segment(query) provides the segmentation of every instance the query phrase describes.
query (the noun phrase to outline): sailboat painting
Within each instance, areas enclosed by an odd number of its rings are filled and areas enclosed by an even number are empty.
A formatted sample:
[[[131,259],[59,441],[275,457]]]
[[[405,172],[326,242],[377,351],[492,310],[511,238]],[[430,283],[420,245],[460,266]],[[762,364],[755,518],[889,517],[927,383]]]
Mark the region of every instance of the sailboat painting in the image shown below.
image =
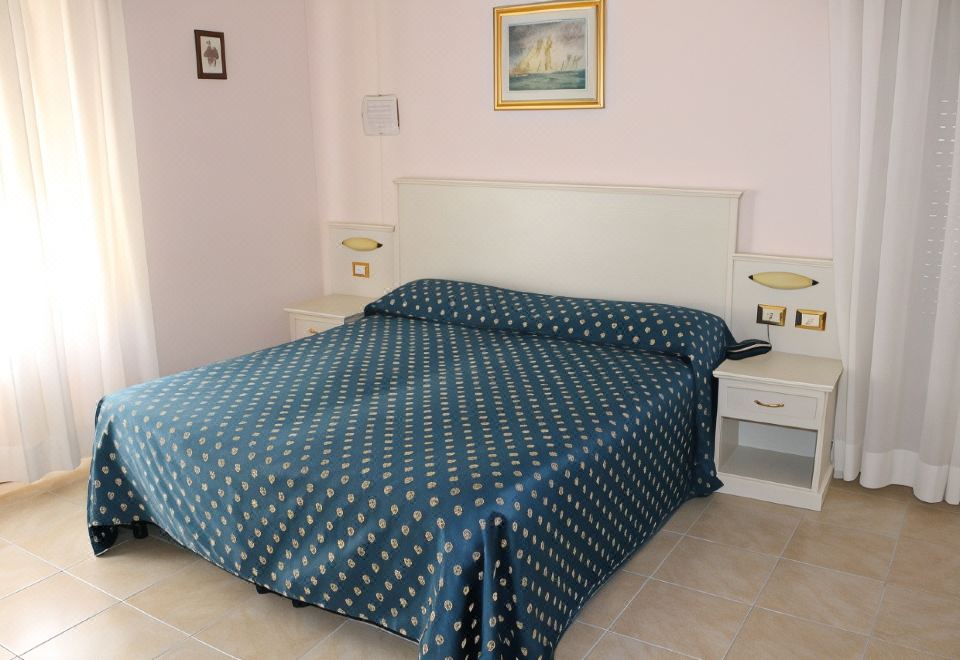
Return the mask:
[[[604,0],[566,0],[495,8],[495,74],[496,88],[495,109],[531,109],[598,108],[603,105]]]
[[[509,90],[527,90],[586,89],[586,19],[578,19],[509,26],[510,65],[508,86]]]

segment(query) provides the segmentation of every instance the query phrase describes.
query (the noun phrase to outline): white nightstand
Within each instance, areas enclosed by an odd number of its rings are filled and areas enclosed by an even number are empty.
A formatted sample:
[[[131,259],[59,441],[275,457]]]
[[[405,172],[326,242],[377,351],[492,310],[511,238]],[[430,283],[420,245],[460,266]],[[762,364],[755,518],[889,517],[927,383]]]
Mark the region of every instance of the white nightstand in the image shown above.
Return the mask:
[[[291,340],[295,340],[325,331],[354,321],[362,316],[364,307],[375,299],[360,296],[333,294],[315,300],[302,303],[285,308],[290,318],[290,326]]]
[[[738,361],[726,360],[713,373],[719,380],[719,391],[715,457],[719,477],[725,484],[722,492],[816,510],[820,510],[832,476],[831,450],[836,398],[836,385],[842,370],[841,361],[787,353],[771,352],[764,355]]]

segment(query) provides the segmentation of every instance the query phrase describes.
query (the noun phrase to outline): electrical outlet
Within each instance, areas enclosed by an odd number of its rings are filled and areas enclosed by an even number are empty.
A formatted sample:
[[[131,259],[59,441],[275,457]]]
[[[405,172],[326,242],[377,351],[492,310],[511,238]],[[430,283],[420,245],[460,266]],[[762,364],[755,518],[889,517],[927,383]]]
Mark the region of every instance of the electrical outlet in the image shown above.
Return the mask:
[[[352,276],[360,278],[370,278],[370,266],[369,262],[352,262]]]
[[[760,324],[784,326],[786,318],[786,307],[773,305],[758,304],[757,309],[756,322]]]

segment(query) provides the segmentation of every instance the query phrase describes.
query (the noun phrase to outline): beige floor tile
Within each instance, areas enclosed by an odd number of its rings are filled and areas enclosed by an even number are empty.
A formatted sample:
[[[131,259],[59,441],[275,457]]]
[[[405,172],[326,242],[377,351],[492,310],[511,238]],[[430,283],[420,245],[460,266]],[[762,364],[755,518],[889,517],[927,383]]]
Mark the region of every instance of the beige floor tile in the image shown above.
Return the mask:
[[[683,535],[661,529],[653,538],[649,539],[631,559],[623,565],[622,570],[643,575],[652,575],[664,559],[681,539]]]
[[[8,497],[25,486],[25,485],[19,482],[2,482],[0,485],[0,503],[3,503],[7,497]]]
[[[68,572],[76,577],[88,582],[122,600],[185,568],[193,562],[201,561],[198,556],[187,550],[152,538],[134,540],[110,549],[107,553],[97,557],[93,557],[71,567]]]
[[[49,534],[73,518],[78,511],[82,511],[82,507],[46,492],[34,492],[31,486],[32,496],[26,500],[0,501],[0,536],[18,543],[21,539],[41,533]]]
[[[116,600],[70,576],[60,573],[0,600],[0,644],[18,654],[22,654],[114,604]]]
[[[25,656],[25,660],[59,660],[65,658],[76,660],[97,660],[113,658],[127,660],[148,660],[157,656],[174,645],[187,639],[186,635],[121,603],[106,610],[36,648]]]
[[[868,643],[866,652],[864,656],[864,660],[936,660],[935,656],[919,651],[900,646],[897,646],[871,637]]]
[[[667,522],[664,526],[661,531],[668,531],[681,533],[685,533],[700,516],[715,496],[700,498],[699,497],[689,500],[680,507]]]
[[[195,639],[190,638],[184,642],[174,646],[159,657],[165,660],[226,660],[231,657],[208,645],[202,643]]]
[[[869,578],[841,573],[824,568],[799,563],[788,560],[781,560],[766,585],[757,604],[762,607],[865,634],[869,633],[882,594],[883,582]]]
[[[344,622],[343,618],[315,607],[293,608],[288,599],[273,595],[263,595],[256,598],[245,599],[210,627],[195,635],[198,639],[230,654],[243,658],[298,658],[324,639]]]
[[[665,649],[650,645],[630,637],[608,632],[594,648],[588,657],[592,660],[622,660],[628,658],[632,660],[668,660],[681,659],[687,657]]]
[[[27,506],[22,503],[11,503],[0,505],[0,536],[9,539],[25,549],[62,568],[66,567],[93,556],[87,531],[85,510],[81,503],[72,503],[61,497],[45,492],[40,492],[31,497]]]
[[[0,598],[1,598],[59,572],[58,568],[42,560],[14,545],[5,544],[0,547]]]
[[[94,554],[90,542],[85,513],[81,511],[75,511],[63,525],[52,528],[48,533],[41,532],[33,534],[18,541],[18,545],[47,561],[63,568],[68,568],[84,560],[93,558]]]
[[[72,470],[50,472],[32,485],[46,491],[51,491],[79,481],[85,481],[89,478],[90,468],[90,458],[88,457],[81,460],[78,467]]]
[[[917,501],[911,488],[905,486],[893,485],[882,488],[876,489],[867,488],[861,485],[858,480],[850,481],[845,481],[841,479],[835,479],[831,481],[830,492],[841,490],[874,496],[904,502]]]
[[[329,637],[318,644],[309,652],[303,656],[303,660],[366,660],[374,658],[385,660],[416,660],[418,656],[418,648],[416,643],[397,636],[372,625],[345,619],[345,623]]]
[[[607,582],[603,587],[588,600],[585,606],[578,615],[577,620],[607,629],[627,604],[639,591],[646,578],[635,574],[622,571],[618,571]]]
[[[804,521],[800,526],[783,554],[784,557],[877,579],[884,579],[888,571],[897,539],[864,531]]]
[[[951,513],[956,515],[960,515],[960,505],[952,504],[942,500],[938,502],[930,503],[919,499],[919,498],[914,497],[910,499],[912,505],[935,510],[947,513]]]
[[[903,536],[898,544],[888,580],[892,584],[942,593],[960,598],[960,552],[947,546],[923,541]]]
[[[727,657],[732,660],[738,659],[803,658],[818,660],[828,658],[832,660],[859,659],[865,647],[866,637],[762,609],[756,608],[750,614]]]
[[[575,621],[565,632],[555,652],[555,660],[581,660],[604,633],[603,629]]]
[[[885,590],[878,617],[874,629],[874,636],[895,644],[920,649],[946,657],[960,657],[960,600],[949,596],[919,591],[888,585]]]
[[[613,631],[672,650],[702,658],[721,658],[734,638],[749,609],[746,605],[650,579],[613,627]]]
[[[82,479],[69,483],[65,484],[54,490],[50,491],[53,494],[66,499],[71,502],[86,507],[88,491],[88,483],[86,479]]]
[[[253,585],[230,574],[203,560],[199,560],[184,570],[160,581],[129,599],[128,603],[188,633],[192,634],[211,625],[228,610],[246,601],[266,597],[257,595]]]
[[[932,505],[919,503],[910,505],[907,512],[902,534],[907,537],[915,538],[923,541],[948,546],[956,553],[960,553],[960,514]]]
[[[908,506],[907,502],[883,498],[867,493],[859,493],[841,490],[828,493],[820,512],[810,511],[805,514],[805,519],[821,523],[826,523],[869,531],[890,536],[898,536]]]
[[[802,514],[800,510],[789,507],[728,496],[714,495],[715,499],[689,531],[689,535],[768,554],[779,555],[795,530]]]
[[[750,603],[754,601],[777,561],[775,557],[689,537],[685,537],[660,567],[655,576],[659,579],[732,599]]]

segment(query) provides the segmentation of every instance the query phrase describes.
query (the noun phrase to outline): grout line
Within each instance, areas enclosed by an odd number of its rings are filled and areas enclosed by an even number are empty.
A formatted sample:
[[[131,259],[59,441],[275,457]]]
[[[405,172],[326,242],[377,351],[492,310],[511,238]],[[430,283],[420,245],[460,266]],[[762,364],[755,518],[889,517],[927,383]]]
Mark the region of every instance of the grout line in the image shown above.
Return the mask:
[[[802,515],[797,521],[792,532],[782,547],[780,553],[777,557],[773,567],[766,577],[762,584],[742,621],[726,649],[722,657],[725,659],[733,648],[742,631],[757,605],[763,592],[783,558],[783,554],[789,546],[800,527],[804,519]]]
[[[302,654],[298,656],[298,659],[304,657],[321,645],[326,643],[330,638],[342,628],[343,628],[350,619],[347,617],[340,616],[345,619],[335,628],[315,644],[308,649]],[[419,654],[419,648],[420,646],[419,642],[415,642]],[[378,628],[380,626],[374,626]]]
[[[889,579],[892,568],[899,546],[902,535],[906,524],[906,520],[908,511],[905,509],[902,515],[897,535],[895,540],[893,552],[891,554],[884,577],[884,583]]]
[[[67,632],[87,622],[106,611],[122,603],[114,598],[115,602],[83,619],[75,624],[71,625],[52,636],[35,645],[24,652],[17,657],[25,656],[45,644],[61,636]]]
[[[626,603],[617,614],[610,622],[606,628],[607,631],[611,631],[615,625],[645,587],[653,578],[648,576],[647,576],[642,583],[639,589],[636,591],[634,595],[629,598]]]
[[[835,568],[812,563],[811,562],[746,548],[715,540],[689,534],[684,535],[694,539],[709,542],[725,547],[763,555],[768,557],[781,558],[792,562],[850,576],[884,582],[883,579],[850,572]],[[854,529],[845,527],[842,529]],[[790,541],[788,539],[787,547]],[[787,549],[785,545],[784,551]]]
[[[700,660],[697,656],[693,656],[683,652],[645,640],[621,633],[616,632],[611,630],[602,635],[601,639],[607,635],[615,636],[634,641],[639,642],[645,645],[664,650],[677,655],[694,660]],[[594,646],[601,641],[599,640]],[[591,653],[593,648],[591,647]]]
[[[190,636],[186,641],[193,641],[224,655],[235,660],[241,660],[239,658],[226,651],[201,640],[195,636]],[[185,642],[181,642],[182,645]]]
[[[125,602],[129,599],[143,592],[159,583],[184,571],[191,567],[195,562],[195,560],[188,563],[184,566],[150,584],[147,585],[125,596],[120,596],[111,592],[106,589],[87,579],[73,573],[68,569],[64,569],[64,573],[75,579],[80,581],[95,589],[96,589],[121,602]]]
[[[685,585],[668,581],[661,578],[651,577],[648,581],[653,581],[689,591],[699,593],[713,598],[717,598],[728,602],[734,604],[745,607],[751,607],[751,603],[721,595]]]
[[[681,543],[683,539],[682,535],[681,537],[656,565],[649,576],[645,576],[646,578],[637,591],[629,600],[615,617],[611,621],[606,629],[610,631],[619,620],[625,612],[651,579],[653,579],[652,575],[657,573],[663,565]]]
[[[581,656],[581,660],[586,660],[600,642],[606,635],[609,631],[607,629],[596,626],[592,624],[587,624],[583,622],[579,622],[584,625],[588,625],[601,631],[597,638],[588,648],[585,653]],[[577,623],[576,619],[575,621],[573,625]]]
[[[826,521],[814,520],[808,519],[804,516],[803,521],[808,523],[852,531],[869,534],[876,536],[880,536],[885,538],[892,539],[897,537],[899,533],[884,533],[861,527],[856,527],[848,525],[843,525]]]

